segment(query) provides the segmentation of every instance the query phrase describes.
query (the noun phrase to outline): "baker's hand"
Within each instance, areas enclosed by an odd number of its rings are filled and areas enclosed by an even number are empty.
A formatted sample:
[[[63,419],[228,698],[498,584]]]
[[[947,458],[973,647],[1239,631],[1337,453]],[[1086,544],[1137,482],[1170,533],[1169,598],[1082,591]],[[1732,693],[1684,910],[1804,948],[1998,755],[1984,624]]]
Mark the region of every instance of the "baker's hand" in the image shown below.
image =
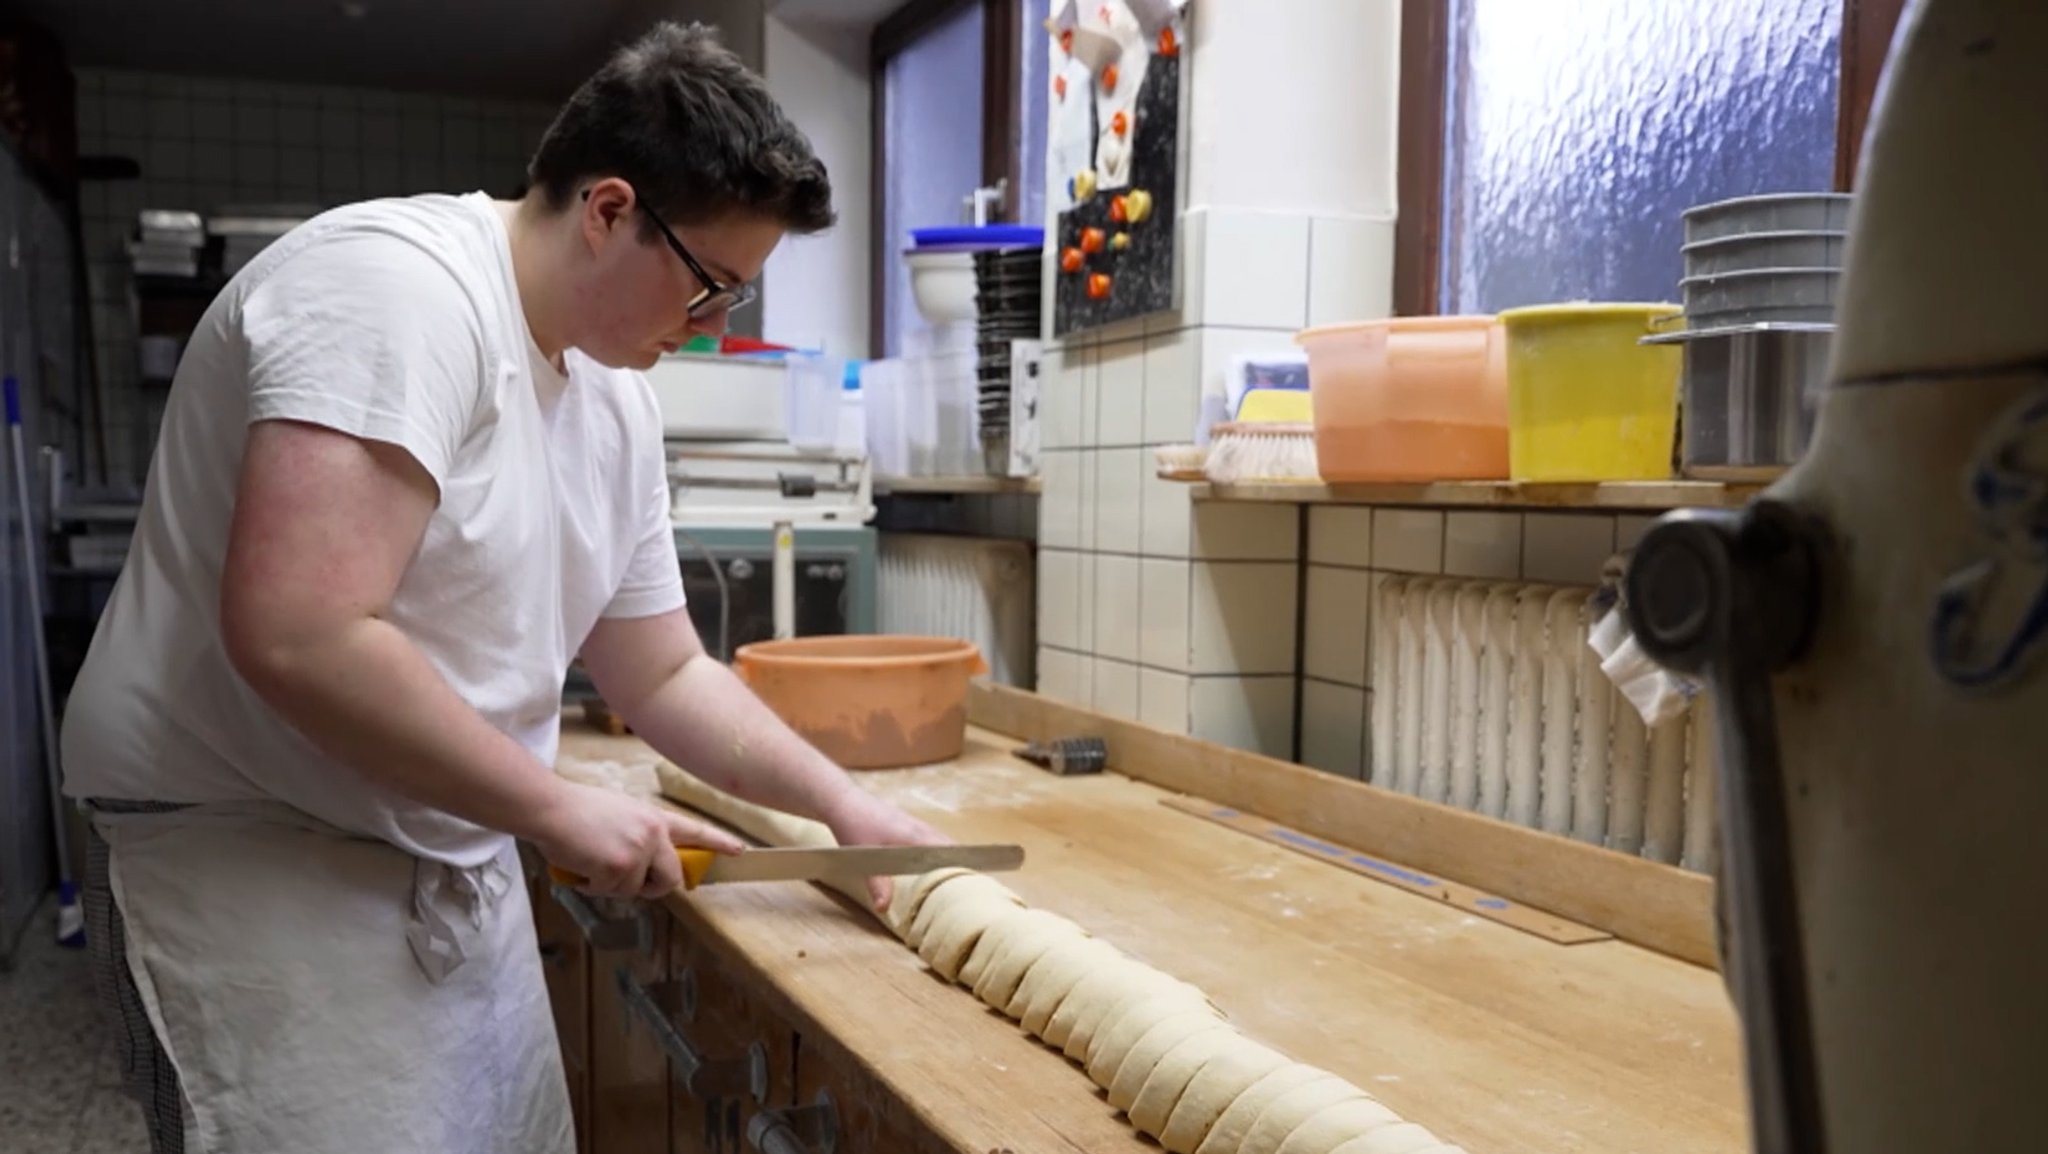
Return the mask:
[[[841,845],[906,846],[952,844],[952,839],[892,805],[856,788],[841,796],[827,812],[826,822]],[[877,876],[867,881],[876,912],[885,912],[893,895],[892,879]]]
[[[707,848],[722,853],[743,853],[746,843],[718,828],[620,792],[564,780],[547,812],[541,815],[530,839],[548,862],[585,879],[578,889],[601,896],[656,899],[667,895],[683,883],[676,846]]]

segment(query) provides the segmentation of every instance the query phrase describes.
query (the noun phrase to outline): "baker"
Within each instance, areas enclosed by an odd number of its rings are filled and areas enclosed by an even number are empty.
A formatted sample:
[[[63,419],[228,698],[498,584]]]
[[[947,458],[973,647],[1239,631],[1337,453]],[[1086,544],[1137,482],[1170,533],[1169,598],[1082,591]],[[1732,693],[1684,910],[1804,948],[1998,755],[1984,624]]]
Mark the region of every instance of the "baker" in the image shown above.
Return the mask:
[[[702,646],[687,614],[670,520],[660,413],[641,370],[695,335],[720,333],[781,238],[834,223],[827,172],[755,77],[704,28],[663,25],[622,49],[568,100],[536,149],[523,199],[433,195],[359,203],[319,215],[265,249],[211,304],[183,354],[165,412],[132,547],[71,695],[63,735],[67,792],[92,815],[87,932],[130,1089],[143,1100],[155,1153],[571,1152],[568,1096],[514,839],[608,895],[661,896],[680,882],[674,845],[743,849],[719,829],[552,773],[565,673],[578,655],[603,696],[657,752],[745,799],[825,822],[843,843],[936,844],[941,835],[871,796],[786,727]]]

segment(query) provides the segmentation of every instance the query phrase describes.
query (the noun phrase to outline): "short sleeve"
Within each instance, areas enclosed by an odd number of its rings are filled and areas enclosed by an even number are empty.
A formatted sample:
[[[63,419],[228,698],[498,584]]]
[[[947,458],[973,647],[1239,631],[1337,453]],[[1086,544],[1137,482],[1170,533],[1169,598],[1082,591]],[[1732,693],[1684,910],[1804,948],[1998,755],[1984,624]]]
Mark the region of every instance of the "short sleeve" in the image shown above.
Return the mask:
[[[387,233],[365,232],[332,235],[287,258],[247,293],[240,306],[240,328],[246,344],[250,423],[277,419],[303,421],[405,449],[441,488],[487,394],[491,361],[478,306],[452,269],[419,246]]]
[[[634,618],[660,615],[685,606],[686,600],[676,545],[660,413],[650,386],[637,374],[620,373],[615,379],[616,396],[626,401],[624,419],[630,463],[622,507],[632,510],[630,526],[624,538],[633,542],[624,578],[601,615],[606,618]]]

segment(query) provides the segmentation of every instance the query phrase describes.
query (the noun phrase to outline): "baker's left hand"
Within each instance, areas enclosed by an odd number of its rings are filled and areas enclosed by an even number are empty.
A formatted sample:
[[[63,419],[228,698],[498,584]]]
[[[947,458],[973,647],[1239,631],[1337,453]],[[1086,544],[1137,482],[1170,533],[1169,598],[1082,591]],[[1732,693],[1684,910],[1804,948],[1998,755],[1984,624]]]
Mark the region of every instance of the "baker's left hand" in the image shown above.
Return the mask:
[[[953,844],[952,839],[894,806],[859,789],[854,789],[841,796],[825,819],[840,845],[908,846]],[[886,912],[893,895],[892,878],[877,877],[868,879],[868,887],[876,912]]]

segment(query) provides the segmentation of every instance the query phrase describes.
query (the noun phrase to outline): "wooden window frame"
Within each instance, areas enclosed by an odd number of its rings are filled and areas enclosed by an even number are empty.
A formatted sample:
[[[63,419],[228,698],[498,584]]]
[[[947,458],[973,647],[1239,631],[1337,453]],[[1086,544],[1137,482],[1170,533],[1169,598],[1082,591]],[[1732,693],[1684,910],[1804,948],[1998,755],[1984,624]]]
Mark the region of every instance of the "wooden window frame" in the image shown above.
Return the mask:
[[[1393,294],[1396,316],[1432,315],[1439,311],[1444,182],[1449,16],[1447,0],[1402,0],[1397,159],[1397,216]],[[1834,186],[1839,192],[1852,189],[1876,88],[1905,0],[1844,0],[1835,158]]]
[[[895,244],[886,233],[887,147],[886,67],[890,61],[941,21],[972,4],[984,10],[981,169],[982,186],[1001,186],[1005,190],[999,213],[1006,219],[1015,217],[1023,178],[1019,157],[1024,126],[1020,123],[1021,51],[1019,40],[1023,0],[910,0],[877,25],[870,38],[871,125],[870,254],[870,355],[880,358],[885,348],[887,272]]]

